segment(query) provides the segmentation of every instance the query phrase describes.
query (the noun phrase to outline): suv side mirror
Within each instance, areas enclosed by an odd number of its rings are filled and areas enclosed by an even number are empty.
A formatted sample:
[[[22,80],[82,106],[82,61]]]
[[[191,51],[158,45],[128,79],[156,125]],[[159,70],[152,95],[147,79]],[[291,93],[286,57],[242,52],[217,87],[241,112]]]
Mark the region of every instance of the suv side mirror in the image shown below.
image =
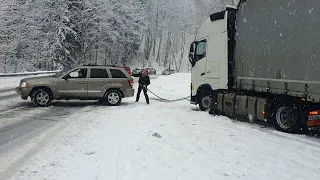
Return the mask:
[[[68,80],[68,76],[67,75],[63,77],[63,78],[61,79]]]

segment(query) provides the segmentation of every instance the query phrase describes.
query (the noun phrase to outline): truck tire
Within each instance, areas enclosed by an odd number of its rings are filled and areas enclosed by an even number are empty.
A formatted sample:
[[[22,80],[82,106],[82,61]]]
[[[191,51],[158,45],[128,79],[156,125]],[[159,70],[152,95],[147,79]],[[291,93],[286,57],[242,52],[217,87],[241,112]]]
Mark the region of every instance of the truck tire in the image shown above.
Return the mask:
[[[118,91],[120,90],[110,89],[112,90],[108,90],[105,95],[104,97],[104,101],[105,101],[107,105],[112,106],[117,106],[121,103],[122,97],[121,92]]]
[[[210,109],[212,100],[211,97],[210,93],[209,92],[205,92],[201,94],[200,95],[198,100],[199,106],[201,111],[206,111]]]
[[[301,133],[301,122],[298,121],[302,118],[300,118],[298,109],[297,107],[286,104],[282,104],[284,105],[280,105],[276,108],[275,109],[273,113],[273,118],[275,126],[275,128],[279,131],[290,133]]]
[[[49,105],[52,100],[52,95],[50,91],[46,89],[38,89],[34,91],[31,96],[31,100],[36,107],[45,107],[49,106]]]
[[[211,102],[209,112],[209,114],[213,115],[214,114],[218,115],[219,113],[217,109],[217,94],[212,94],[211,98]]]

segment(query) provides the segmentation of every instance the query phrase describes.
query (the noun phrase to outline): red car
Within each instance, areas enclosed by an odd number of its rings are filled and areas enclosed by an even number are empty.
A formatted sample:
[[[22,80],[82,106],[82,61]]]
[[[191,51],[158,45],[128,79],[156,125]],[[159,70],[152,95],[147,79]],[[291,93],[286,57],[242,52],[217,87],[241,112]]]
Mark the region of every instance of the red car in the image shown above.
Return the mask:
[[[128,72],[131,77],[132,75],[132,73],[130,67],[126,66],[120,66],[123,68]]]
[[[130,67],[126,66],[112,65],[108,65],[106,66],[119,67],[124,69],[130,74],[128,75],[132,76],[132,73]]]

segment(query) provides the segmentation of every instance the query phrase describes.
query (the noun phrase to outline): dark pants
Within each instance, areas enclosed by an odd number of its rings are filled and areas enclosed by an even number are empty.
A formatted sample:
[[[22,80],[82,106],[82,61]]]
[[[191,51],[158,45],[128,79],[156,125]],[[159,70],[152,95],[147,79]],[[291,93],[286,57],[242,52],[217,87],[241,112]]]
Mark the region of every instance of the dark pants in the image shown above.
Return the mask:
[[[149,98],[147,92],[147,88],[143,88],[145,87],[139,85],[137,94],[136,99],[136,101],[139,101],[141,91],[143,90],[144,95],[147,103],[149,103]]]

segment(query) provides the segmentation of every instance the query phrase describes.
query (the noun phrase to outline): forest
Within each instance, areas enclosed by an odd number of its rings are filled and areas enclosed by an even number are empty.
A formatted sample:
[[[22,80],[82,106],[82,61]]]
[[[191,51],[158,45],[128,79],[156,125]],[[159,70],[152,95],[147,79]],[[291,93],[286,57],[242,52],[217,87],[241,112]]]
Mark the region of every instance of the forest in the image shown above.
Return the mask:
[[[97,64],[106,65],[113,64],[133,66],[150,66],[155,63],[160,66],[167,67],[170,63],[178,72],[187,69],[189,45],[192,41],[199,25],[211,14],[224,9],[227,4],[232,4],[234,1],[218,0],[0,0],[0,73],[5,73],[60,69],[67,66],[89,64]]]

